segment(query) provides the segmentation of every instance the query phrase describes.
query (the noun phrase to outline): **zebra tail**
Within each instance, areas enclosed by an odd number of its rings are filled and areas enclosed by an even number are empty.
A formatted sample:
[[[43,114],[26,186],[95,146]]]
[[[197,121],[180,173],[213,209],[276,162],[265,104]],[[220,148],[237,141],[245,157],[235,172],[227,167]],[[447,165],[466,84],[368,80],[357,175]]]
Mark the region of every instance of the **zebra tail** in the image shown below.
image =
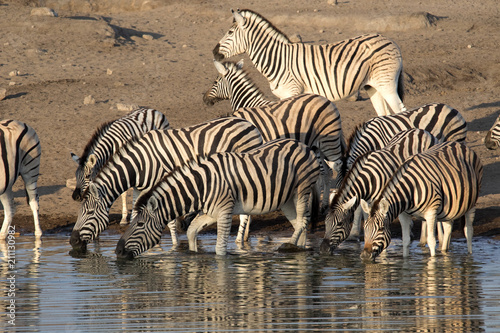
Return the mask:
[[[312,186],[312,196],[310,212],[310,218],[311,232],[315,232],[317,225],[318,219],[319,221],[320,203],[321,205],[319,192],[317,186]]]
[[[405,96],[404,87],[404,79],[403,70],[401,70],[399,74],[397,90],[398,95],[402,103],[403,101],[404,103],[404,94]]]

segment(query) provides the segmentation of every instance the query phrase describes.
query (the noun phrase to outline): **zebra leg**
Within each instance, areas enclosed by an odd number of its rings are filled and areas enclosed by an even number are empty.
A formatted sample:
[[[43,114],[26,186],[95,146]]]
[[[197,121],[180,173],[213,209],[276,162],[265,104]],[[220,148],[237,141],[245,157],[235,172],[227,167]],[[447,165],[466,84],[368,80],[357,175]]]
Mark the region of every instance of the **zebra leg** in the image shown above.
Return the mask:
[[[427,242],[427,227],[426,222],[424,219],[421,224],[421,232],[419,244],[421,246],[425,246]]]
[[[425,218],[427,227],[427,244],[429,248],[431,255],[431,256],[435,256],[436,244],[435,232],[436,224],[436,211],[432,210],[433,211],[429,211],[425,214]]]
[[[446,252],[449,248],[451,236],[453,221],[445,221],[441,222],[438,222],[437,225],[438,233],[438,238],[441,246],[441,250],[442,252]],[[439,236],[440,231],[442,233],[441,237],[439,237]]]
[[[178,245],[178,240],[176,234],[176,226],[177,220],[175,219],[170,221],[167,224],[168,227],[171,235],[172,246],[174,247]]]
[[[305,248],[306,244],[307,232],[307,225],[310,218],[309,206],[309,193],[306,194],[304,194],[297,198],[293,198],[286,204],[282,207],[282,211],[292,224],[294,228],[294,232],[292,236],[288,242],[297,246]]]
[[[127,205],[127,191],[125,191],[125,192],[121,194],[122,206],[122,217],[120,223],[120,225],[125,225],[129,224],[128,220],[127,219],[128,214]]]
[[[197,245],[197,236],[199,232],[205,227],[217,222],[217,220],[211,216],[204,214],[199,214],[191,223],[187,231],[187,235],[189,246],[190,251],[198,252]]]
[[[374,108],[378,116],[382,116],[391,114],[391,112],[383,97],[380,92],[378,92],[375,88],[370,86],[368,89],[366,89],[367,92]]]
[[[296,209],[295,198],[291,198],[290,200],[281,207],[281,210],[285,216],[289,221],[294,229],[294,232],[292,236],[289,240],[288,243],[295,245],[297,245],[298,237],[300,236],[300,232],[298,230],[299,228],[297,222],[297,213]]]
[[[475,208],[470,209],[465,215],[465,222],[464,231],[467,241],[468,253],[472,254],[472,247],[473,227],[473,223],[475,215]]]
[[[28,198],[29,205],[32,211],[34,219],[35,236],[39,239],[42,235],[42,230],[40,226],[39,217],[39,197],[37,191],[37,183],[36,181],[31,183],[26,183],[25,181],[27,200]]]
[[[215,251],[217,256],[223,256],[227,254],[227,245],[231,227],[232,221],[232,209],[227,212],[220,213],[216,221],[217,223],[217,238],[216,249]]]
[[[0,201],[4,209],[4,219],[0,233],[0,241],[4,241],[6,239],[9,229],[15,210],[13,202],[13,196],[12,189],[7,189],[0,197]]]
[[[251,217],[252,216],[248,215],[247,224],[247,226],[246,226],[244,235],[243,240],[244,242],[248,242],[249,235],[249,231],[251,222]]]
[[[135,188],[133,188],[132,195],[132,206],[133,208],[135,204],[140,194],[140,191]],[[135,218],[136,212],[134,209],[132,209],[130,220],[131,221]]]
[[[361,206],[358,206],[355,211],[353,218],[353,224],[349,235],[347,239],[345,240],[352,241],[359,241],[360,237],[361,229],[362,222],[361,224],[362,217],[364,214],[363,210],[362,210]]]
[[[240,218],[240,222],[236,239],[235,243],[241,244],[249,239],[248,238],[249,228],[251,220],[251,219],[250,215],[240,215],[239,218]]]
[[[402,231],[403,253],[404,258],[409,256],[409,247],[411,243],[411,227],[413,223],[411,216],[405,213],[403,213],[399,215],[399,220],[401,225]]]

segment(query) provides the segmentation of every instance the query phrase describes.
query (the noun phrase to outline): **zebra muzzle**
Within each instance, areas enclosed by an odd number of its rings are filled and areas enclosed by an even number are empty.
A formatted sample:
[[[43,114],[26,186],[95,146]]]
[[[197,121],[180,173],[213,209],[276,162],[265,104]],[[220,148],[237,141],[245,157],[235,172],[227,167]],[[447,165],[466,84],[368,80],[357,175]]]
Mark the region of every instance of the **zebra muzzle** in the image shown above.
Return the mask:
[[[489,131],[486,136],[485,139],[484,143],[487,149],[493,150],[497,148],[497,144],[491,139],[492,133],[493,132]]]
[[[220,44],[218,43],[213,50],[214,59],[218,61],[220,61],[224,59],[225,58],[223,54],[220,53]]]
[[[124,239],[120,239],[115,250],[115,252],[117,256],[118,259],[122,259],[131,260],[134,258],[133,252],[126,249],[125,246],[125,241]]]
[[[73,248],[73,250],[76,250],[82,252],[86,252],[87,250],[87,241],[81,239],[79,230],[73,230],[71,234],[70,240],[70,244]]]
[[[320,246],[320,253],[323,254],[331,254],[333,252],[333,248],[330,247],[330,243],[328,239],[323,239],[323,240]]]

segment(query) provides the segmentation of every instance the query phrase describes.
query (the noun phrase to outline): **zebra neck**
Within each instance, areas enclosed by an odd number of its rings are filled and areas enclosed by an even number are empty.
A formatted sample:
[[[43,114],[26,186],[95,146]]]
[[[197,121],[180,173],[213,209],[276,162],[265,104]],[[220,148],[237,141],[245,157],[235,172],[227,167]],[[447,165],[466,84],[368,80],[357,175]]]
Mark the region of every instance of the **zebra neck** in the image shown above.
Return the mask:
[[[269,103],[264,97],[264,95],[257,86],[246,77],[240,76],[230,83],[231,87],[231,102],[232,110],[236,111],[241,108],[248,107],[253,107],[265,105]]]
[[[278,40],[270,36],[266,35],[263,40],[259,40],[258,42],[250,41],[249,46],[248,55],[257,70],[266,77],[268,81],[272,81],[276,79],[277,74],[280,72],[287,72],[284,68],[288,64],[284,61],[279,61],[269,54],[263,56],[261,52],[269,52],[269,50],[280,50],[281,54],[281,59],[288,59],[289,55],[290,43],[286,43]],[[281,66],[275,66],[278,61]]]

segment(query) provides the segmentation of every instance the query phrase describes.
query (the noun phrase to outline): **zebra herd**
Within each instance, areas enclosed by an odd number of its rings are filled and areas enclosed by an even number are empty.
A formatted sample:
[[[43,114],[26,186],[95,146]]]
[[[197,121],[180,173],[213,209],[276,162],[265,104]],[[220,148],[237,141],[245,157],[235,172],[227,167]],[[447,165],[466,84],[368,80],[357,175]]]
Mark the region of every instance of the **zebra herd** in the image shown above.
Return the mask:
[[[80,157],[71,155],[78,164],[73,198],[82,202],[70,240],[73,249],[83,250],[107,228],[111,205],[130,188],[135,189],[130,225],[117,244],[116,253],[119,258],[134,258],[159,243],[164,229],[168,225],[173,245],[177,245],[176,218],[192,213],[196,215],[186,231],[190,250],[197,251],[197,235],[206,226],[217,223],[216,255],[226,255],[233,214],[240,214],[240,225],[236,242],[244,242],[248,236],[251,215],[281,210],[295,230],[288,243],[305,248],[307,229],[318,217],[322,208],[327,210],[324,239],[319,251],[330,254],[348,237],[358,238],[363,228],[365,245],[360,257],[374,260],[391,242],[389,224],[398,216],[403,230],[403,255],[409,255],[411,216],[423,219],[421,242],[428,244],[431,255],[435,255],[435,231],[437,227],[441,250],[448,250],[452,221],[464,215],[468,249],[471,253],[472,223],[483,172],[479,158],[465,143],[467,124],[458,111],[446,105],[435,103],[407,110],[403,103],[402,58],[400,49],[394,42],[378,34],[364,35],[329,45],[310,45],[294,43],[265,18],[251,10],[233,11],[234,24],[213,50],[218,77],[202,98],[209,105],[228,99],[233,111],[226,116],[183,128],[173,129],[164,115],[157,110],[141,108],[97,128]],[[5,217],[0,236],[4,239],[12,219],[12,186],[18,175],[23,176],[35,222],[36,236],[41,236],[38,218],[37,182],[41,151],[39,139],[32,128],[20,122],[3,120],[0,124],[0,167],[6,171],[0,174],[0,199],[5,209]],[[365,88],[378,115],[355,128],[348,140],[344,140],[340,114],[333,102],[356,94],[361,88]],[[257,69],[268,79],[272,92],[282,100],[270,102],[246,74],[242,62],[221,61],[245,52]],[[484,139],[486,147],[493,150],[500,145],[500,117]],[[125,202],[121,224],[128,224]],[[332,168],[338,174],[334,181]]]

